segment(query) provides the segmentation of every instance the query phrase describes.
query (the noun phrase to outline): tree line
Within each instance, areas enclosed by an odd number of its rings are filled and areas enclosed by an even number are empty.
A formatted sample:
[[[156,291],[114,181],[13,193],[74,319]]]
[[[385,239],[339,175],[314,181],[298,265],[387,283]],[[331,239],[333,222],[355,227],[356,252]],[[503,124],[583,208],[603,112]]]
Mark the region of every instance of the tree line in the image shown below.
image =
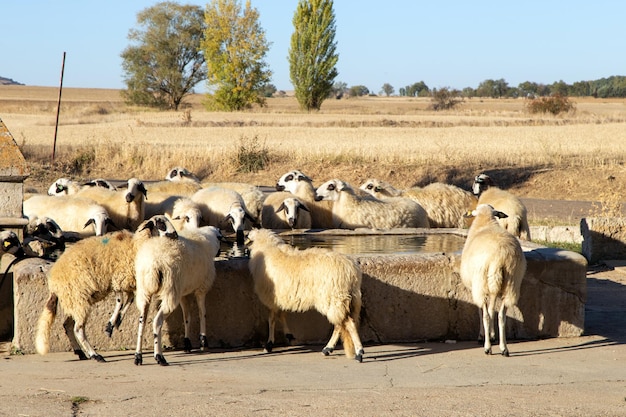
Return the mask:
[[[208,110],[241,110],[256,105],[264,105],[265,99],[276,93],[276,87],[270,83],[272,72],[265,60],[270,45],[259,22],[259,12],[251,6],[250,0],[211,0],[204,9],[196,5],[183,5],[169,1],[160,2],[139,12],[137,16],[137,27],[129,30],[128,38],[131,44],[121,53],[125,87],[122,93],[128,103],[177,110],[199,82],[206,82],[208,92],[203,103]],[[335,17],[332,0],[299,0],[292,20],[294,28],[288,53],[290,76],[300,107],[305,110],[318,110],[324,100],[331,98],[355,97],[376,94],[363,85],[348,86],[345,82],[336,81],[338,60]],[[570,85],[561,80],[548,85],[527,81],[513,87],[504,79],[486,79],[475,88],[452,89],[447,87],[432,90],[422,81],[398,88],[397,95],[408,97],[429,97],[447,104],[454,103],[457,98],[486,97],[498,98],[511,97],[533,98],[555,96],[626,97],[626,76],[612,76],[592,81],[579,81]],[[389,83],[384,83],[377,95],[396,95],[395,88]]]

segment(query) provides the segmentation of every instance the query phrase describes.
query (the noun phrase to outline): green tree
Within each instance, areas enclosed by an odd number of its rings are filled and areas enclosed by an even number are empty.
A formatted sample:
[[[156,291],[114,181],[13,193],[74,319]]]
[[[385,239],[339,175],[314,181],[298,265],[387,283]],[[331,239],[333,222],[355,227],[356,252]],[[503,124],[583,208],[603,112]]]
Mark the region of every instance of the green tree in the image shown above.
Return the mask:
[[[369,94],[370,92],[368,88],[362,85],[357,85],[349,88],[349,93],[350,97],[356,97],[365,96]]]
[[[212,0],[205,9],[205,20],[206,28],[202,45],[208,69],[208,83],[209,90],[205,104],[209,109],[234,111],[249,108],[254,104],[264,105],[263,89],[269,82],[272,74],[264,60],[270,44],[266,41],[265,32],[260,25],[258,12],[247,0],[243,9],[238,0]]]
[[[207,73],[200,45],[204,30],[203,10],[199,6],[178,4],[171,2],[162,2],[138,12],[137,19],[139,29],[130,29],[128,36],[133,45],[127,47],[121,54],[126,89],[121,91],[127,102],[132,104],[152,106],[163,108],[178,109],[186,95],[192,93],[195,85],[206,78]]]
[[[394,88],[391,84],[387,83],[384,83],[382,87],[382,91],[387,97],[394,93]]]
[[[336,67],[338,56],[336,50],[335,33],[336,35],[335,18],[332,0],[300,0],[293,18],[294,31],[291,37],[289,52],[290,78],[295,90],[295,95],[302,109],[307,110],[319,110],[323,101],[332,93],[334,80],[338,74]]]

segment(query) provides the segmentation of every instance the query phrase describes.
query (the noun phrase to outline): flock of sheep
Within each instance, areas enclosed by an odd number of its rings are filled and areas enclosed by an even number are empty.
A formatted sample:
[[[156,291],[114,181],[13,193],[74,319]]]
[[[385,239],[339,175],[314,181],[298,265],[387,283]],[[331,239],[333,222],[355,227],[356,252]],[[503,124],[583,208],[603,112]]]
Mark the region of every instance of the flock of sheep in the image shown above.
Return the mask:
[[[516,304],[527,264],[518,239],[530,240],[526,209],[517,197],[501,189],[484,173],[476,177],[472,193],[455,186],[439,183],[399,190],[384,181],[369,179],[358,188],[336,178],[314,187],[311,178],[297,170],[287,172],[278,179],[275,192],[265,194],[257,186],[241,183],[202,183],[185,168],[177,167],[168,172],[165,180],[146,184],[134,177],[118,189],[109,182],[99,179],[83,184],[61,178],[49,187],[48,195],[25,195],[24,212],[30,224],[52,225],[76,242],[63,251],[48,272],[49,298],[40,316],[35,343],[37,353],[48,353],[51,328],[59,303],[67,319],[63,324],[74,351],[81,359],[105,360],[89,343],[84,328],[92,305],[115,293],[116,306],[105,330],[110,335],[119,326],[126,310],[134,301],[140,313],[135,364],[142,365],[142,338],[150,303],[158,301],[158,309],[153,319],[154,357],[160,365],[167,365],[161,347],[161,329],[165,318],[181,305],[185,327],[184,350],[191,351],[187,296],[195,295],[200,317],[200,348],[207,348],[205,298],[215,279],[214,259],[218,254],[223,232],[235,232],[237,245],[243,245],[246,231],[250,253],[249,268],[259,300],[269,309],[269,336],[265,346],[267,353],[273,349],[276,320],[280,322],[288,339],[293,338],[285,320],[285,311],[300,312],[315,309],[325,316],[335,329],[322,353],[329,355],[341,337],[346,357],[363,360],[363,348],[358,332],[361,303],[361,270],[356,260],[328,249],[314,248],[299,250],[283,242],[273,229],[292,229],[367,228],[374,229],[448,227],[469,229],[461,260],[460,276],[483,315],[479,338],[484,337],[484,353],[491,353],[491,340],[495,338],[494,317],[497,299],[501,300],[498,319],[501,355],[509,356],[505,338],[506,309]],[[22,244],[4,230],[0,235],[3,250],[24,253]]]

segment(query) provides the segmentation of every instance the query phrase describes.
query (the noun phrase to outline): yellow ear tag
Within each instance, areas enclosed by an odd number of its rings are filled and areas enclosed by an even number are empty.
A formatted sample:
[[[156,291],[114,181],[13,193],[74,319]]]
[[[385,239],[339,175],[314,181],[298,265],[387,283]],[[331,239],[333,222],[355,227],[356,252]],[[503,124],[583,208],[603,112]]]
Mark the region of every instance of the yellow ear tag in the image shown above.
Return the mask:
[[[5,248],[10,246],[11,244],[11,242],[9,241],[4,241],[4,246]]]

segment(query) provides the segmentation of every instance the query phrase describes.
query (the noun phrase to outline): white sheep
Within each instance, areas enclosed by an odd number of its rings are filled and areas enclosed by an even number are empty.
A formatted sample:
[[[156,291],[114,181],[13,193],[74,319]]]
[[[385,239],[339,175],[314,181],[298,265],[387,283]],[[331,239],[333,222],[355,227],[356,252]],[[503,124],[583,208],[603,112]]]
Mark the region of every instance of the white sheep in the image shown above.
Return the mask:
[[[82,184],[67,178],[59,178],[48,188],[48,195],[53,195],[58,196],[75,194],[84,188],[89,187],[99,187],[109,189],[114,191],[116,188],[112,183],[104,179],[99,178],[88,181]]]
[[[208,347],[206,335],[206,295],[213,285],[215,278],[214,258],[219,251],[219,230],[211,225],[196,229],[190,228],[182,230],[178,235],[178,239],[156,238],[146,242],[138,249],[135,265],[137,283],[136,304],[140,313],[135,358],[135,365],[142,365],[142,348],[143,334],[150,303],[159,300],[159,307],[153,319],[154,357],[159,365],[168,365],[162,351],[161,336],[163,321],[180,305],[182,310],[185,334],[184,339],[184,352],[190,352],[192,348],[190,337],[190,310],[186,296],[193,294],[197,302],[200,324],[200,345],[203,350]]]
[[[503,219],[498,219],[499,224],[512,234],[522,240],[531,241],[530,229],[527,217],[527,210],[525,206],[518,197],[507,191],[501,189],[497,187],[492,179],[486,174],[483,173],[476,176],[472,188],[473,193],[478,197],[478,204],[489,204],[497,210],[506,213],[508,217]]]
[[[199,205],[188,197],[181,197],[175,201],[171,210],[166,210],[164,214],[168,217],[177,230],[181,230],[187,228],[199,228],[202,222],[202,213]]]
[[[160,193],[169,195],[190,196],[202,188],[200,183],[192,181],[174,181],[164,180],[148,183],[145,184],[146,188],[150,195]]]
[[[332,210],[333,203],[330,201],[318,201],[316,198],[316,190],[313,185],[312,179],[307,176],[299,170],[293,170],[282,175],[278,180],[276,186],[276,191],[287,191],[293,194],[304,202],[310,210],[311,216],[312,227],[324,229],[335,228],[334,224]]]
[[[429,228],[429,222],[425,210],[417,203],[411,199],[399,197],[390,197],[382,200],[357,196],[351,186],[345,182],[338,179],[332,179],[321,185],[317,190],[318,198],[333,202],[332,213],[335,227],[353,229],[362,227],[384,229],[405,227],[410,228]]]
[[[450,184],[438,183],[432,183],[422,187],[414,187],[404,190],[398,190],[387,182],[376,179],[367,179],[359,188],[380,199],[391,197],[401,197],[410,198],[414,200],[423,207],[428,216],[429,222],[431,228],[465,228],[466,226],[464,215],[467,211],[472,209],[476,206],[477,200],[470,192]]]
[[[203,188],[220,187],[233,190],[240,194],[250,215],[254,218],[257,223],[260,221],[261,214],[265,197],[265,195],[259,187],[247,183],[235,182],[205,182],[202,184]]]
[[[311,217],[310,212],[306,205],[299,199],[289,192],[275,192],[268,195],[265,199],[263,205],[263,210],[261,216],[261,226],[265,228],[274,229],[311,229]]]
[[[199,179],[190,171],[186,168],[178,166],[169,170],[164,180],[175,182],[191,182],[200,183]]]
[[[98,237],[92,237],[79,241],[64,252],[49,270],[48,277],[49,298],[39,318],[36,340],[36,351],[42,355],[48,353],[51,327],[55,319],[59,302],[68,320],[63,324],[74,351],[81,360],[90,358],[100,362],[105,362],[104,358],[96,352],[87,339],[84,328],[92,305],[104,299],[112,292],[116,292],[116,305],[114,313],[107,326],[107,334],[115,326],[119,326],[121,319],[120,312],[124,312],[126,307],[132,303],[136,286],[135,273],[135,255],[140,245],[152,237],[165,236],[173,239],[177,238],[177,233],[165,216],[157,216],[144,222],[134,234],[125,230],[111,233]],[[127,303],[124,307],[124,293],[127,297]]]
[[[237,244],[243,244],[243,230],[250,229],[252,224],[256,224],[257,220],[249,212],[240,194],[233,190],[215,186],[201,189],[191,196],[191,200],[198,204],[202,214],[203,224],[217,227],[223,231],[231,228],[237,234]]]
[[[126,190],[121,190],[115,191],[101,187],[89,187],[81,189],[75,196],[92,199],[106,209],[112,221],[117,227],[134,231],[145,218],[145,200],[147,197],[147,191],[143,183],[139,179],[130,178],[125,186]]]
[[[323,314],[334,327],[332,337],[322,351],[324,355],[328,355],[333,351],[338,339],[342,338],[345,355],[361,362],[363,357],[363,349],[357,329],[361,306],[361,290],[362,272],[356,262],[344,255],[325,248],[312,248],[300,250],[285,243],[270,229],[254,229],[248,233],[250,252],[249,269],[253,277],[255,291],[262,303],[270,310],[268,340],[264,350],[271,352],[273,347],[275,324],[277,318],[282,321],[286,334],[290,334],[284,319],[284,311],[303,312],[314,309]]]
[[[480,333],[485,335],[484,348],[485,354],[491,354],[491,339],[495,339],[494,322],[494,315],[497,299],[501,299],[498,317],[499,333],[499,348],[503,356],[509,356],[509,351],[506,344],[506,331],[505,326],[507,309],[515,306],[518,300],[522,281],[526,270],[526,260],[520,244],[517,238],[506,231],[498,224],[496,219],[507,215],[486,204],[479,204],[476,209],[467,214],[474,218],[462,251],[460,270],[460,275],[463,283],[471,292],[473,301],[482,311],[482,324]]]
[[[35,195],[23,202],[23,212],[25,216],[29,218],[40,217],[48,217],[54,219],[63,231],[67,233],[72,233],[81,238],[92,236],[100,236],[106,233],[109,227],[115,227],[114,223],[111,219],[106,209],[101,205],[90,199],[77,197],[70,195],[61,196],[39,195]]]

